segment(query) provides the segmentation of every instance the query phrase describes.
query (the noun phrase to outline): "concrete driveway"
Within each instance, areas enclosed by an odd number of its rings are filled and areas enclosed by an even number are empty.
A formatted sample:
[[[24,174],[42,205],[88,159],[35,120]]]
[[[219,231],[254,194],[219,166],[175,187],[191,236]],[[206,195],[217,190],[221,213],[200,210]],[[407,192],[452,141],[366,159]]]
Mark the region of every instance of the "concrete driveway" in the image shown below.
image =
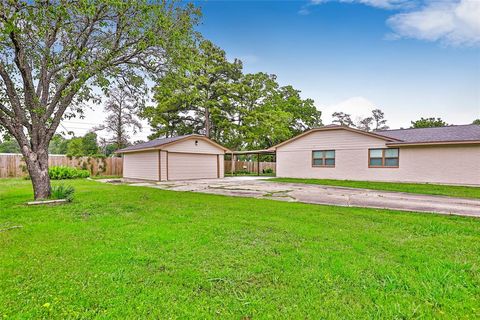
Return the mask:
[[[234,196],[248,197],[295,202],[344,206],[376,208],[410,211],[427,212],[468,216],[480,217],[480,200],[425,195],[395,192],[389,192],[361,189],[302,184],[273,182],[264,177],[229,177],[222,179],[211,179],[159,182],[129,182],[135,186],[146,186],[161,189],[177,191],[185,191]]]

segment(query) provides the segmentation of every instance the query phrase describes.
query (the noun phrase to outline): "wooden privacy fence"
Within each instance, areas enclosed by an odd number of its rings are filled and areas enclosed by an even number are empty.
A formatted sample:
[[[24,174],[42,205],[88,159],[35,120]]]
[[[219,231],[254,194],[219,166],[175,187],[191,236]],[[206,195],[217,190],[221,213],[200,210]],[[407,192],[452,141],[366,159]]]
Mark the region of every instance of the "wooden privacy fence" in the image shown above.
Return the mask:
[[[235,171],[236,172],[242,172],[257,173],[257,162],[255,161],[234,161]],[[260,173],[262,173],[264,169],[271,168],[275,174],[276,170],[276,163],[274,162],[261,162],[259,163],[260,167]],[[225,160],[224,163],[225,163],[224,168],[225,166],[225,174],[231,173],[231,160]]]
[[[63,166],[74,167],[80,169],[85,169],[90,171],[92,175],[116,175],[121,176],[123,168],[123,158],[105,158],[83,157],[68,157],[65,155],[49,155],[49,166]],[[25,163],[21,154],[0,154],[0,178],[15,177],[22,177],[28,174]]]

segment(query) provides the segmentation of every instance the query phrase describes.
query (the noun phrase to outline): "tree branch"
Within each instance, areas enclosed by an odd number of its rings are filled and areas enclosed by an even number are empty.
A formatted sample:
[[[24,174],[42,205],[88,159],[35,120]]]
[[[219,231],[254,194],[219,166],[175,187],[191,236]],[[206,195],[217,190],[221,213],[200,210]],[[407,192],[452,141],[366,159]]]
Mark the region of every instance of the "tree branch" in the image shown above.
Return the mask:
[[[1,111],[7,115],[8,116],[12,118],[16,117],[15,116],[13,112],[12,114],[12,111],[7,108],[7,107],[0,103],[0,111]]]
[[[50,83],[51,77],[48,71],[48,65],[51,60],[51,49],[57,39],[57,35],[59,28],[60,18],[58,18],[55,23],[55,27],[53,28],[52,32],[46,35],[45,47],[44,52],[43,58],[40,69],[40,75],[37,87],[36,93],[37,97],[41,97],[40,101],[43,106],[47,105],[49,95]]]
[[[53,118],[51,125],[48,128],[46,134],[45,141],[48,143],[55,133],[66,110],[72,101],[77,92],[78,91],[72,90],[64,97],[64,98],[61,103]]]
[[[84,37],[79,37],[81,41],[77,49],[77,54],[75,58],[70,63],[76,60],[79,60],[82,52],[85,48],[94,30],[95,25],[100,17],[101,13],[105,10],[106,6],[101,6],[92,20],[88,19],[88,22],[82,30],[81,34]],[[77,70],[73,69],[68,75],[63,83],[57,88],[54,96],[50,102],[45,115],[44,120],[49,119],[54,112],[64,92],[75,78]],[[61,69],[56,68],[60,71]],[[53,75],[51,73],[50,77]]]
[[[0,63],[0,75],[5,85],[8,98],[11,105],[15,114],[23,125],[29,129],[29,123],[26,118],[26,115],[24,111],[21,107],[21,103],[19,98],[16,92],[15,86],[13,82],[2,63]]]
[[[14,46],[15,57],[14,59],[15,63],[21,74],[25,89],[24,93],[25,97],[25,104],[31,106],[35,105],[34,97],[35,95],[31,69],[27,61],[26,62],[26,57],[24,49],[16,35],[16,34],[13,30],[8,34]]]

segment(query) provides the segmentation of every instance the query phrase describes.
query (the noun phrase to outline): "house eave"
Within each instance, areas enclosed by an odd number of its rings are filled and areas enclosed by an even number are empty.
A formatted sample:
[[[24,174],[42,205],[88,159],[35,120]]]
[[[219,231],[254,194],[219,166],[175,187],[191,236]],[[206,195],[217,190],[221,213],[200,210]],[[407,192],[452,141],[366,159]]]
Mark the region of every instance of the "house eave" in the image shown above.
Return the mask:
[[[152,147],[150,148],[135,149],[131,150],[118,150],[114,152],[117,154],[132,153],[137,152],[152,151],[157,150],[161,150],[161,148],[159,147]]]

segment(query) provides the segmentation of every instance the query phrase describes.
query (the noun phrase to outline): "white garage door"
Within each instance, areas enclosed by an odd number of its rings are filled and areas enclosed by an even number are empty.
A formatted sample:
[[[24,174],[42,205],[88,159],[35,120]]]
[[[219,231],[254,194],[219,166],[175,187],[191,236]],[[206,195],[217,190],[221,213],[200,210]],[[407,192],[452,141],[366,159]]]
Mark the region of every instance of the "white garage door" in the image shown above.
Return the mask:
[[[158,180],[159,175],[158,170],[159,169],[158,162],[158,151],[151,151],[147,152],[140,152],[128,153],[124,154],[123,159],[123,177],[128,178],[148,180]]]
[[[168,180],[184,180],[191,179],[214,178],[218,177],[217,155],[186,153],[168,153]]]

